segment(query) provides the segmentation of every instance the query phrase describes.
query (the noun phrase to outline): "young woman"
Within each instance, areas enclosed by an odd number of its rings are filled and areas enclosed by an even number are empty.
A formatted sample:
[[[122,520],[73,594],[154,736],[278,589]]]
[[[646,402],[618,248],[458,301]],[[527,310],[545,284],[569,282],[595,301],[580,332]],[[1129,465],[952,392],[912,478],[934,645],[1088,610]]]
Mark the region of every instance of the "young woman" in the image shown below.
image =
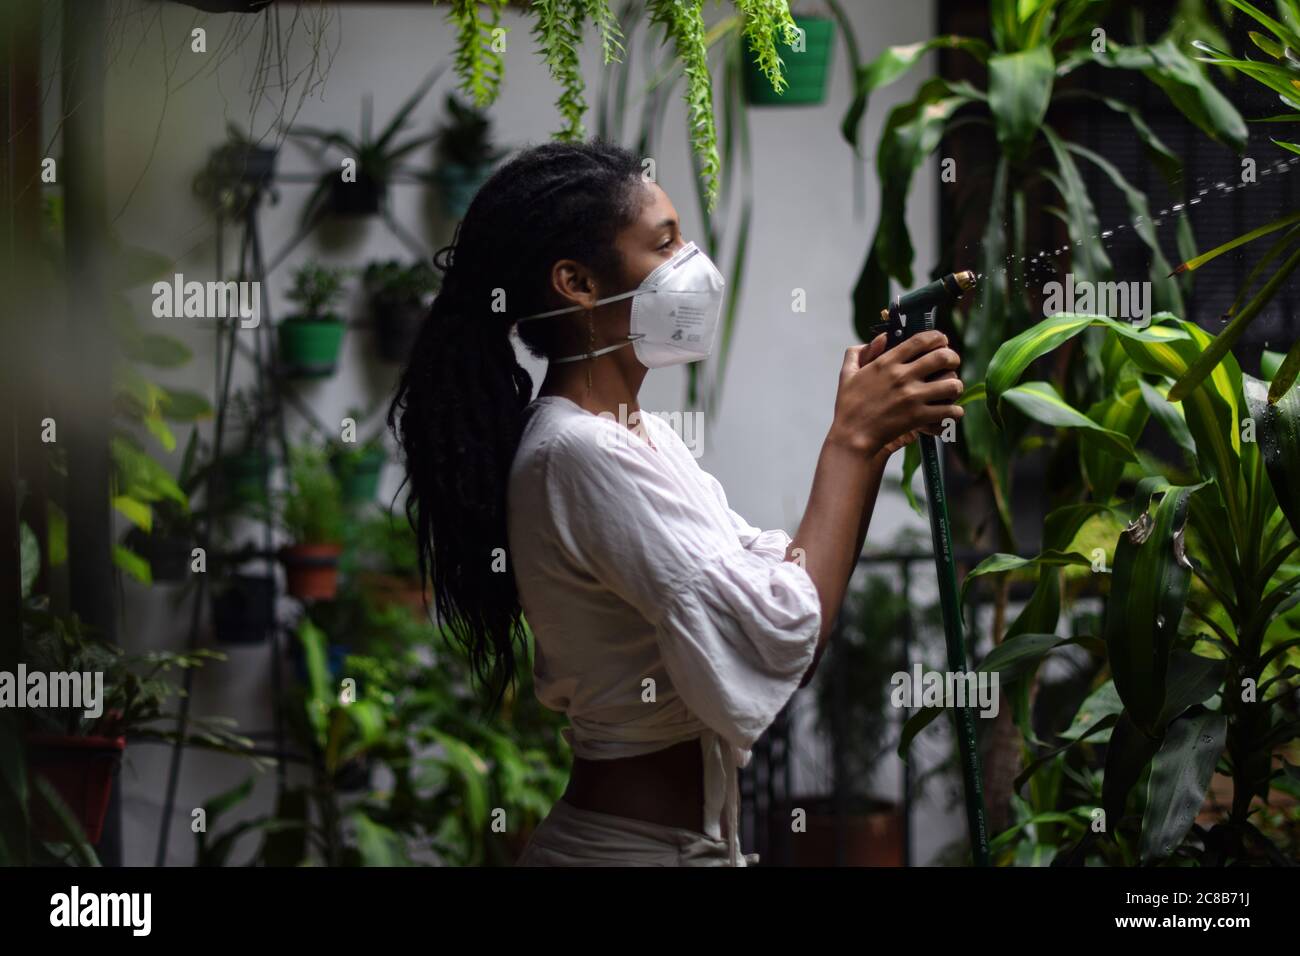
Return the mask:
[[[723,279],[704,253],[683,239],[676,210],[664,190],[643,178],[639,158],[611,144],[545,144],[516,155],[481,188],[440,261],[443,282],[388,414],[402,444],[410,487],[408,509],[440,618],[468,648],[477,676],[503,696],[525,646],[524,617],[534,636],[535,691],[544,706],[567,713],[575,761],[568,788],[528,841],[520,865],[748,865],[758,861],[739,847],[736,770],[795,690],[810,681],[862,545],[888,455],[916,436],[962,416],[957,356],[940,333],[924,333],[885,353],[882,339],[845,351],[832,419],[815,468],[807,509],[794,536],[753,527],[729,508],[723,490],[660,417],[639,418],[638,393],[648,369],[707,357],[721,306]],[[513,348],[511,330],[549,366],[537,398]]]

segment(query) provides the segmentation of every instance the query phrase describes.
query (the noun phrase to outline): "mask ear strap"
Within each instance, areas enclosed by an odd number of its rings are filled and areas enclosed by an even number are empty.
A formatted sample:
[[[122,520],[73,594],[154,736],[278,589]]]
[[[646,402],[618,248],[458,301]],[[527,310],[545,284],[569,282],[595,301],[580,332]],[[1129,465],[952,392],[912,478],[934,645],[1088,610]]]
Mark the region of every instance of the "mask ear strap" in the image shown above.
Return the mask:
[[[520,322],[551,317],[582,310],[582,306],[571,306],[544,312],[520,318],[515,321]],[[638,295],[658,291],[655,289],[636,289],[595,301],[595,305],[601,305]]]
[[[644,335],[639,334],[634,336],[629,336],[627,341],[621,342],[601,349],[563,358],[553,358],[548,361],[553,364],[562,364],[576,362],[601,356],[625,347]]]

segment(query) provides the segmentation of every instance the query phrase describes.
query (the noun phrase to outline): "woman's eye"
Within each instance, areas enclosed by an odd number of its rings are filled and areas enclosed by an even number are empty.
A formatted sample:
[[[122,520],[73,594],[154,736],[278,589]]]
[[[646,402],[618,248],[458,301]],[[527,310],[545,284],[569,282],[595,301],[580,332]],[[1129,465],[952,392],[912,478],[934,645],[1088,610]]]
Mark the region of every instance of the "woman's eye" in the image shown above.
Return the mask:
[[[672,245],[673,241],[671,237],[659,247],[660,251],[668,249]]]

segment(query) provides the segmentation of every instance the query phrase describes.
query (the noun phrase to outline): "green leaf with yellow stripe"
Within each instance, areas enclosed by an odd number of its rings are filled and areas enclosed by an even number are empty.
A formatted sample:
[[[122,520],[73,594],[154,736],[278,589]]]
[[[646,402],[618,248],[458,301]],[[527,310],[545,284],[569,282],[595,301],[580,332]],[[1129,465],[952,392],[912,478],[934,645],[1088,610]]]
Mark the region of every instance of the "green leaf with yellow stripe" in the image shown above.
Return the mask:
[[[1099,453],[1121,461],[1137,461],[1132,441],[1127,435],[1109,428],[1079,411],[1064,400],[1049,382],[1027,382],[1006,391],[1001,398],[1035,421],[1054,427],[1079,429],[1081,442],[1087,444]]]
[[[1293,386],[1275,405],[1268,402],[1268,383],[1243,374],[1243,391],[1249,412],[1256,424],[1256,435],[1268,475],[1278,502],[1295,533],[1300,537],[1300,386]]]

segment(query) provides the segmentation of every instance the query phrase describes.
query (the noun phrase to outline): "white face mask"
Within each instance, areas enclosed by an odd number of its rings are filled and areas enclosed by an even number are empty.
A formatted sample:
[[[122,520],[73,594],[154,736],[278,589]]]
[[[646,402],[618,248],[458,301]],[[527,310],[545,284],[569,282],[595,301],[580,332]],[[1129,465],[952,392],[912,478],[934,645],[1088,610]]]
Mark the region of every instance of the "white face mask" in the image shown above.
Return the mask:
[[[632,297],[629,340],[594,351],[550,360],[558,364],[593,358],[632,344],[637,358],[645,367],[651,369],[703,360],[710,355],[720,314],[725,281],[713,261],[692,241],[650,273],[635,290],[598,300],[597,305]],[[578,311],[583,307],[572,306],[521,318],[519,322]]]

